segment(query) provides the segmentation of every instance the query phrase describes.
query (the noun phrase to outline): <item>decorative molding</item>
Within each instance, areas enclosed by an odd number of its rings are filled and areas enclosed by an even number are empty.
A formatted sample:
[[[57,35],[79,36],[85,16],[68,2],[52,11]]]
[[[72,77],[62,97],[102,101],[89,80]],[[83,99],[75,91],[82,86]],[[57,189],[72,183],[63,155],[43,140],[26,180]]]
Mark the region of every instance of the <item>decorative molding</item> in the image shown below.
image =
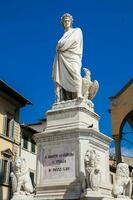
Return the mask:
[[[63,114],[61,116],[63,117],[64,115],[66,119],[66,113],[71,112],[71,113],[67,115],[69,116],[67,117],[72,117],[70,116],[74,115],[72,112],[73,111],[79,112],[83,112],[87,114],[88,114],[94,118],[98,120],[100,119],[100,116],[93,112],[89,110],[85,107],[79,106],[81,107],[77,106],[79,107],[71,107],[62,109],[50,110],[46,113],[48,117],[48,115],[53,115],[53,118],[56,113],[56,115],[59,114]]]
[[[2,151],[1,150],[1,155],[7,157],[12,157],[13,155],[13,153],[9,147],[8,149],[6,149]]]
[[[90,144],[95,146],[95,149],[97,147],[98,147],[100,148],[98,149],[99,148],[97,148],[98,150],[100,149],[100,152],[101,150],[101,149],[106,151],[110,148],[109,147],[104,145],[105,144],[103,140],[102,143],[104,144],[102,144],[97,141],[92,140],[94,139],[90,139]],[[103,152],[104,152],[104,151],[103,150]]]
[[[86,136],[88,139],[88,136],[92,138],[96,139],[102,142],[105,141],[103,142],[107,145],[111,142],[112,142],[113,139],[105,135],[100,132],[96,131],[98,130],[90,129],[85,129],[85,131],[84,132],[80,132],[80,137],[82,137]],[[85,133],[83,134],[81,136],[81,133]]]
[[[35,140],[37,143],[49,142],[54,141],[60,141],[76,138],[77,136],[77,134],[73,133],[68,133],[70,134],[65,135],[67,134],[52,135],[50,136],[36,137]]]
[[[79,139],[88,139],[93,140],[90,138],[93,138],[103,143],[103,140],[106,145],[108,145],[111,141],[112,143],[112,138],[109,137],[93,129],[83,128],[72,128],[68,129],[64,128],[66,129],[59,131],[60,130],[50,131],[46,131],[42,133],[35,135],[35,141],[38,143],[54,141],[58,141],[58,140],[62,141],[67,139],[78,138],[79,136]]]
[[[4,135],[0,133],[0,138],[2,138],[7,141],[17,145],[19,145],[19,143],[17,142],[12,138],[7,137]]]
[[[61,123],[60,125],[48,125],[46,131],[51,131],[52,132],[54,130],[59,130],[59,133],[62,129],[64,132],[64,128],[66,130],[67,129],[71,129],[69,128],[74,129],[75,128],[76,129],[78,127],[82,127],[86,128],[90,125],[92,125],[87,123],[83,121],[76,122],[76,121],[71,123],[67,122],[69,123],[63,123],[65,124]]]
[[[129,98],[131,99],[126,99],[128,98],[124,99],[125,100],[118,98],[120,99],[112,99],[111,102],[111,109],[113,109],[118,108],[116,109],[123,107],[130,106],[131,105],[132,107],[133,101],[133,97]]]

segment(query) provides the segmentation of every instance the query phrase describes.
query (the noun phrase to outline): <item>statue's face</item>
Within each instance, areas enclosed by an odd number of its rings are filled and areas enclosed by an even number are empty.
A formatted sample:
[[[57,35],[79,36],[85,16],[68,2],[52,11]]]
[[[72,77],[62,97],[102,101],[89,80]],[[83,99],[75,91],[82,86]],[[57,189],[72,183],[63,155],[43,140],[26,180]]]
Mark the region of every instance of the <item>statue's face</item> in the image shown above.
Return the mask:
[[[64,28],[66,29],[71,27],[71,19],[69,17],[65,17],[63,21]]]
[[[92,159],[94,159],[95,158],[95,154],[92,150],[90,153],[91,160]]]
[[[19,159],[18,158],[15,162],[15,165],[17,169],[20,169],[22,164],[21,160]]]

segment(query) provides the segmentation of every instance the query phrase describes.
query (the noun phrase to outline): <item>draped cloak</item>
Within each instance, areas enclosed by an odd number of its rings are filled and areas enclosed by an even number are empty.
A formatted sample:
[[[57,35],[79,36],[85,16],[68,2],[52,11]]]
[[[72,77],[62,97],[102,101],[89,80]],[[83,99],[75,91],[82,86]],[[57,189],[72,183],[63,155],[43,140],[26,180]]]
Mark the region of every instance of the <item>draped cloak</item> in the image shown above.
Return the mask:
[[[81,64],[82,54],[83,44],[82,33],[81,29],[77,28],[71,28],[69,31],[65,32],[61,39],[58,42],[56,49],[57,50],[54,61],[53,65],[53,69],[52,76],[53,80],[57,83],[63,88],[67,91],[72,92],[78,92],[78,91],[81,86],[82,81],[80,71],[81,73]]]

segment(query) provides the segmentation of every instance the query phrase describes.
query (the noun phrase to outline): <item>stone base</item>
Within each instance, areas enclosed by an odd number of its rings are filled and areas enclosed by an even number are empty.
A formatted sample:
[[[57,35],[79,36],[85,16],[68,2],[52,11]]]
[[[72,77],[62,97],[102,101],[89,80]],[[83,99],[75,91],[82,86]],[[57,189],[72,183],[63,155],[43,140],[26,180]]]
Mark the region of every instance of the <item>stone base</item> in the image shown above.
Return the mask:
[[[43,195],[45,194],[40,195],[36,195],[34,198],[34,200],[69,200],[70,199],[77,200],[80,198],[75,195],[69,194],[68,194],[64,196],[61,192],[61,194],[59,193],[57,194],[50,194],[52,195],[49,194],[45,195],[47,194]]]
[[[62,199],[79,199],[81,194],[81,191],[80,184],[76,182],[66,185],[66,183],[63,184],[63,183],[59,185],[57,183],[57,185],[42,187],[40,186],[36,187],[36,193],[38,194],[36,194],[34,199],[37,200],[46,200],[51,199],[49,200]]]
[[[86,189],[86,191],[82,194],[81,199],[82,200],[104,200],[102,199],[106,200],[104,199],[113,200],[113,198],[109,198],[111,197],[107,195],[103,195],[101,192],[102,191],[94,191]]]
[[[94,111],[93,104],[90,100],[88,104],[85,103],[82,98],[80,99],[81,98],[77,99],[56,103],[53,105],[51,110],[48,110],[46,114],[47,118],[47,124],[46,131],[61,130],[59,131],[64,130],[64,128],[88,127],[93,126],[93,127],[95,130],[99,130],[99,126],[98,122],[100,117]]]
[[[52,199],[80,199],[82,194],[82,192],[85,188],[85,170],[84,161],[85,155],[88,149],[94,149],[100,157],[100,164],[101,179],[100,190],[101,194],[95,192],[85,194],[82,197],[85,198],[89,198],[89,200],[98,199],[102,199],[111,195],[111,188],[109,176],[109,143],[113,140],[107,136],[103,134],[99,131],[99,116],[94,112],[92,103],[87,104],[80,99],[70,101],[57,103],[52,106],[52,109],[47,112],[47,125],[45,131],[41,133],[36,134],[35,138],[37,145],[37,179],[36,194],[34,198],[37,200]]]
[[[111,197],[107,198],[107,197],[102,200],[131,200],[128,196],[120,195],[119,197],[115,198]]]
[[[29,195],[19,194],[18,195],[14,195],[12,199],[10,200],[34,200],[34,199],[33,195]]]

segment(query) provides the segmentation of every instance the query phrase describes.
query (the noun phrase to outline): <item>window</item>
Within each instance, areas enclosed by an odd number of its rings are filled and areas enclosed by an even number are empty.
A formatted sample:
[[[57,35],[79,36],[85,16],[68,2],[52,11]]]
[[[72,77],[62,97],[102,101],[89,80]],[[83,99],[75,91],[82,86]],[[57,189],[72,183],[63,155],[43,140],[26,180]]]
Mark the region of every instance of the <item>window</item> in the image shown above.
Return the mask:
[[[8,138],[9,136],[10,124],[10,120],[11,119],[7,118],[7,120],[6,124],[7,122],[6,127],[5,133]]]
[[[8,162],[9,161],[5,160],[2,162],[4,163],[3,168],[4,175],[3,182],[6,183],[8,182],[8,177],[9,179],[8,174]]]
[[[0,183],[3,184],[1,183],[9,184],[9,180],[11,168],[11,161],[10,160],[2,159],[0,161]]]
[[[35,147],[36,147],[35,143],[33,139],[31,139],[31,152],[34,153],[35,153]]]
[[[113,183],[113,174],[110,174],[110,179],[112,185]]]
[[[3,120],[3,134],[7,137],[13,138],[14,136],[14,118],[13,120],[12,116],[4,115]]]
[[[24,135],[23,136],[23,148],[28,149],[28,136]]]
[[[35,178],[34,173],[35,172],[30,172],[30,176],[33,187],[35,187],[34,176]]]

